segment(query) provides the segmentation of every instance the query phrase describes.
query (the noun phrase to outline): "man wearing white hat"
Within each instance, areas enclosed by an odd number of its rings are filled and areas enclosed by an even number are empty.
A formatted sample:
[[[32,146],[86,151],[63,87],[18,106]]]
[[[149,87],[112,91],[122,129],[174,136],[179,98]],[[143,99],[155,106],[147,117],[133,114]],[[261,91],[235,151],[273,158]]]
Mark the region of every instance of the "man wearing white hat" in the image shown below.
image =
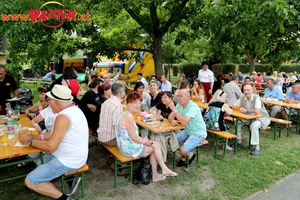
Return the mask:
[[[56,199],[63,200],[72,199],[56,188],[50,181],[68,172],[76,170],[83,166],[86,162],[88,154],[88,126],[87,121],[83,113],[77,106],[73,106],[72,102],[73,98],[70,89],[61,85],[55,85],[51,91],[46,93],[48,99],[49,105],[52,109],[53,113],[58,113],[58,114],[55,120],[53,129],[51,133],[47,133],[36,137],[26,134],[20,134],[19,139],[22,144],[26,144],[52,153],[49,157],[44,157],[44,163],[28,174],[25,180],[26,186],[38,193]]]

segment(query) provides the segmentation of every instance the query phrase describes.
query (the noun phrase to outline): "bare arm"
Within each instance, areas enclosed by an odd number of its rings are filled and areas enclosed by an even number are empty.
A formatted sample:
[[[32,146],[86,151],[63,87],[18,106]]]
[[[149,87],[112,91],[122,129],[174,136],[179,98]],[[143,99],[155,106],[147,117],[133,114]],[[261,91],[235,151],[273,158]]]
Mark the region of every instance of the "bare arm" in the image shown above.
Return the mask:
[[[70,121],[68,117],[64,115],[58,115],[54,123],[54,127],[51,135],[49,139],[50,140],[43,140],[45,141],[33,139],[35,140],[32,141],[32,146],[33,146],[39,149],[50,152],[54,152],[58,147],[70,126]],[[22,144],[26,144],[29,139],[34,138],[30,135],[26,134],[19,134],[19,139]]]
[[[87,107],[93,112],[95,112],[97,108],[96,107],[95,105],[91,104],[87,104]]]
[[[15,90],[13,90],[14,97],[18,98],[19,96],[19,90],[17,89]]]

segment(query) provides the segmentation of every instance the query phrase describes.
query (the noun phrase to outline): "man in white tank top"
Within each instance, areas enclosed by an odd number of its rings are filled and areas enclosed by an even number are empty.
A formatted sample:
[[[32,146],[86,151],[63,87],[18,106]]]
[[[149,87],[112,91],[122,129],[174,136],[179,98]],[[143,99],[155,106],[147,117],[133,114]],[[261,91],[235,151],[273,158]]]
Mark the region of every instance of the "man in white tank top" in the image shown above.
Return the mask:
[[[52,132],[39,135],[40,136],[35,136],[24,134],[19,134],[19,139],[22,144],[27,144],[51,153],[52,155],[45,163],[38,167],[27,175],[25,182],[27,187],[42,195],[48,196],[54,199],[64,200],[70,198],[55,187],[50,181],[66,173],[80,168],[86,163],[88,154],[88,126],[87,121],[82,111],[77,106],[73,106],[72,100],[73,100],[70,89],[61,85],[55,85],[51,91],[46,93],[50,107],[51,107],[54,114],[58,114],[55,120]]]

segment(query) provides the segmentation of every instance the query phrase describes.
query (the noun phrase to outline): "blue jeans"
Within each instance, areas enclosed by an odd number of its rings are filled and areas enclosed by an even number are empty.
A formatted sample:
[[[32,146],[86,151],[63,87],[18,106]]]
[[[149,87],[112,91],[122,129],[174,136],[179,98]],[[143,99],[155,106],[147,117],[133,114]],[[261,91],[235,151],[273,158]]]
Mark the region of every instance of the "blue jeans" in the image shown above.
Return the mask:
[[[195,148],[206,139],[200,136],[188,135],[184,129],[177,134],[177,139],[179,143],[183,143],[181,142],[185,141],[182,147],[186,152],[189,152]]]
[[[33,184],[38,185],[44,182],[48,182],[68,172],[70,172],[76,170],[76,169],[68,167],[64,165],[55,157],[51,154],[47,154],[47,159],[45,159],[45,164],[43,164],[38,167],[27,175],[28,180]]]

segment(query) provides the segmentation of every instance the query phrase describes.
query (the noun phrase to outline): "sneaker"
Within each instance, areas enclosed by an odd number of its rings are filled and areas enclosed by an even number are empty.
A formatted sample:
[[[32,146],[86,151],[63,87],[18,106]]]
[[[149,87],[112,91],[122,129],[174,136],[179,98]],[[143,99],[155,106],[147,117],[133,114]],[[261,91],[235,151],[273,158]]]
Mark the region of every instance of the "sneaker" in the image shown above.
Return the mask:
[[[243,147],[243,143],[237,143],[237,147]],[[229,145],[230,147],[234,148],[234,144],[235,146],[234,142],[233,144]]]
[[[260,150],[256,149],[254,149],[251,153],[251,155],[257,156],[260,155]]]
[[[69,190],[70,193],[66,195],[70,196],[73,195],[76,191],[80,183],[81,179],[81,177],[77,177],[73,179],[71,187],[70,186]]]
[[[27,166],[29,163],[30,162],[23,162],[19,164],[16,166],[20,168]]]

